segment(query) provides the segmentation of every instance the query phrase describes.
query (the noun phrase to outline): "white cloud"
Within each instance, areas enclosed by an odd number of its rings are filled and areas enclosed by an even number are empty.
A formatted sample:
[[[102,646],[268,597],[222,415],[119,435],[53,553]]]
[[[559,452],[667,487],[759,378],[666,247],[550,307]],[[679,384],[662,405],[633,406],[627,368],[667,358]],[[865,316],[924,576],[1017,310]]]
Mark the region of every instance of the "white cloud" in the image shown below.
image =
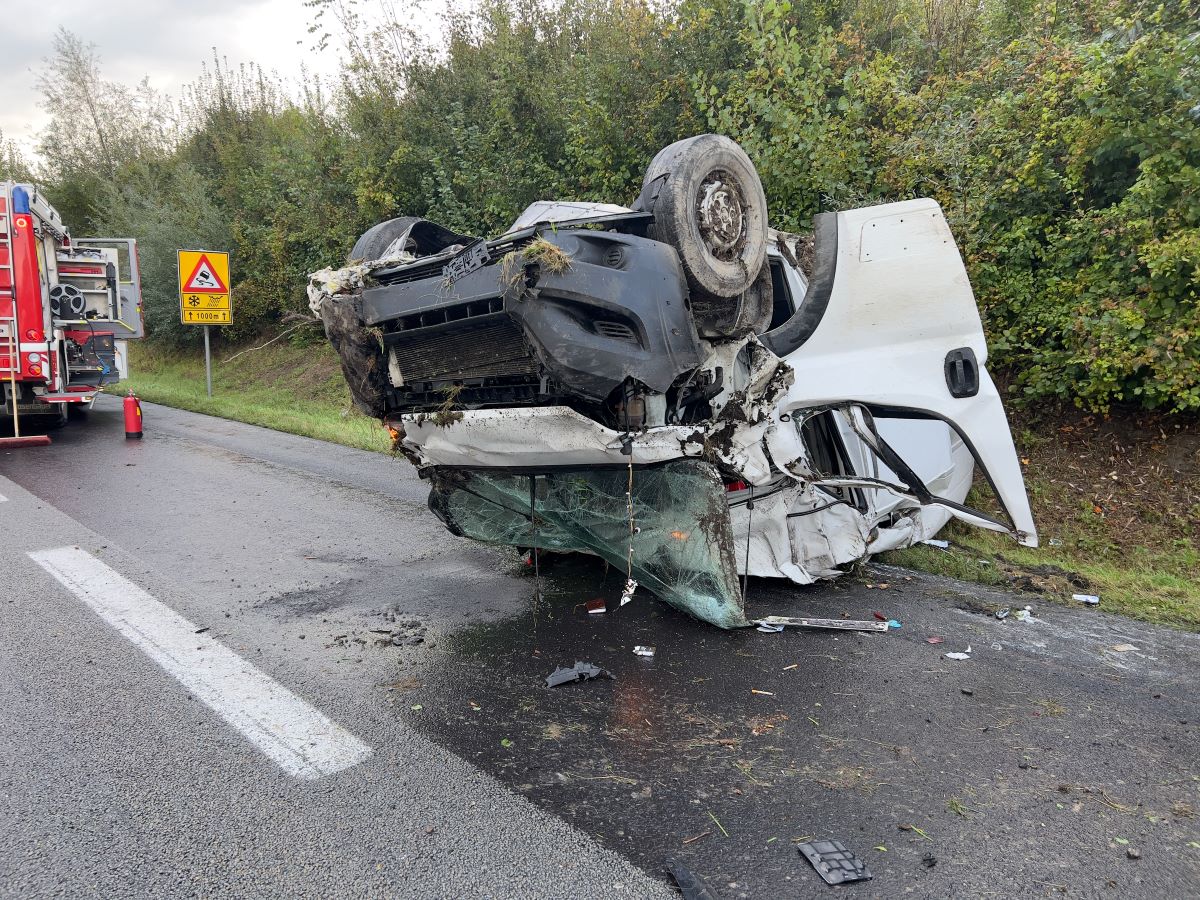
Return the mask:
[[[155,89],[173,95],[199,75],[202,64],[212,60],[213,48],[232,65],[253,62],[288,79],[299,75],[302,65],[318,75],[330,75],[336,70],[336,59],[330,54],[318,57],[311,54],[313,39],[307,32],[313,14],[300,0],[106,0],[102,3],[60,0],[42,6],[37,15],[16,13],[16,0],[0,0],[0,12],[6,27],[0,30],[0,58],[6,61],[0,72],[0,130],[28,151],[32,149],[37,131],[47,123],[37,88],[37,73],[52,50],[53,37],[60,25],[97,46],[104,78],[132,85],[147,76]]]

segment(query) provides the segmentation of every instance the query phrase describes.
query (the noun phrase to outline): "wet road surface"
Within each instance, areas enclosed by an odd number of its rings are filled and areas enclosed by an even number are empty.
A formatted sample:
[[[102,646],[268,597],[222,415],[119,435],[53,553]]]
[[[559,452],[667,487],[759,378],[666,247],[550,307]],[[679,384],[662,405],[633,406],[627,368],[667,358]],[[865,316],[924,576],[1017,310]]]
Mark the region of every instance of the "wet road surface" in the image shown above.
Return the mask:
[[[691,621],[643,593],[620,611],[590,616],[581,604],[618,595],[624,575],[585,559],[564,559],[542,568],[540,584],[510,551],[488,549],[448,536],[424,508],[425,489],[404,462],[148,405],[144,444],[123,444],[117,406],[108,400],[86,425],[75,424],[42,454],[0,455],[0,473],[111,543],[119,561],[188,588],[176,604],[293,689],[331,710],[376,748],[409,732],[434,741],[528,800],[527,817],[538,807],[578,829],[556,832],[534,821],[551,848],[582,832],[661,880],[664,859],[677,856],[727,897],[819,897],[834,889],[865,896],[1196,896],[1200,881],[1200,762],[1196,663],[1200,639],[1102,614],[877,567],[854,580],[802,589],[761,579],[749,582],[751,613],[900,619],[904,627],[886,634],[725,632]],[[439,795],[453,807],[454,784],[434,772],[419,792],[382,766],[367,781],[403,815],[409,801],[421,810],[395,840],[405,848],[431,826],[453,846],[458,819],[436,813]],[[841,840],[867,862],[875,879],[838,889],[825,886],[793,846],[806,838]],[[491,875],[447,867],[447,878],[497,896],[523,895],[502,863]],[[616,678],[546,689],[545,675],[580,659],[605,667]],[[610,883],[598,880],[581,892],[576,881],[540,886],[546,896],[611,895]],[[344,841],[374,839],[378,827],[351,816],[343,825]],[[1036,621],[996,620],[992,609],[1033,603]],[[647,892],[601,859],[596,869],[636,896]],[[38,475],[47,460],[79,475],[48,486]],[[411,893],[392,867],[369,889]],[[503,837],[503,818],[478,822],[479,841]],[[434,852],[422,885],[437,885],[439,854]],[[524,833],[522,860],[546,850]],[[657,648],[650,660],[632,654],[638,644]],[[971,645],[969,661],[944,658]]]

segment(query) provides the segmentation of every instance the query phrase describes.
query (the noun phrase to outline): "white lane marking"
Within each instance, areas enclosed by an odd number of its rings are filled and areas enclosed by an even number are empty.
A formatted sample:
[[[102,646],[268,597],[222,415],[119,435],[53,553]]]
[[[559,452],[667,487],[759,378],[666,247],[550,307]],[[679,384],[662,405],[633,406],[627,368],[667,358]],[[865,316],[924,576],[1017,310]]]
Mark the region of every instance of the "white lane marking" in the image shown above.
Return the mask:
[[[301,779],[314,780],[360,763],[371,754],[371,748],[273,679],[206,634],[197,634],[193,624],[78,546],[28,552],[29,556],[99,615],[290,774]]]
[[[0,502],[7,502],[8,498],[0,493]]]

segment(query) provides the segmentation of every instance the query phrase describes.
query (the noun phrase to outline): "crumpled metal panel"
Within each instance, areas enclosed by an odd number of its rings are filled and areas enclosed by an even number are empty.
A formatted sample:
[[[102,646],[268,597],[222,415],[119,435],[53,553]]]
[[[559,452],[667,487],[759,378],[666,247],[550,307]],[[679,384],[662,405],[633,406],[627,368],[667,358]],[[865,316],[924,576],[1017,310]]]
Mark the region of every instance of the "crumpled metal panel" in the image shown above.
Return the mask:
[[[430,507],[454,534],[489,543],[568,552],[588,552],[599,556],[625,573],[632,543],[632,577],[667,603],[699,619],[726,629],[747,625],[738,583],[729,514],[723,483],[713,465],[697,460],[681,460],[632,471],[633,535],[630,531],[629,469],[552,470],[534,475],[482,470],[431,469]]]

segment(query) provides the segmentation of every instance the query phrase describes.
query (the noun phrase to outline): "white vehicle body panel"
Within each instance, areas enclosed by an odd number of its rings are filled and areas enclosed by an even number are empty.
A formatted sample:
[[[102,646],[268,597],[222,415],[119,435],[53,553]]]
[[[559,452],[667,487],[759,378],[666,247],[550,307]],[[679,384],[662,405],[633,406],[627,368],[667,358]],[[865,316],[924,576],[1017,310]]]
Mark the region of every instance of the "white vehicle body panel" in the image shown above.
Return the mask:
[[[1019,464],[1000,397],[984,365],[988,354],[980,318],[968,277],[940,207],[933,200],[918,200],[850,211],[838,215],[838,265],[828,308],[813,336],[787,359],[797,377],[778,409],[779,414],[850,401],[876,406],[926,412],[950,423],[968,440],[1012,521],[1020,543],[1036,547],[1037,538]],[[947,390],[944,362],[948,351],[967,346],[978,359],[979,393],[956,399]]]

